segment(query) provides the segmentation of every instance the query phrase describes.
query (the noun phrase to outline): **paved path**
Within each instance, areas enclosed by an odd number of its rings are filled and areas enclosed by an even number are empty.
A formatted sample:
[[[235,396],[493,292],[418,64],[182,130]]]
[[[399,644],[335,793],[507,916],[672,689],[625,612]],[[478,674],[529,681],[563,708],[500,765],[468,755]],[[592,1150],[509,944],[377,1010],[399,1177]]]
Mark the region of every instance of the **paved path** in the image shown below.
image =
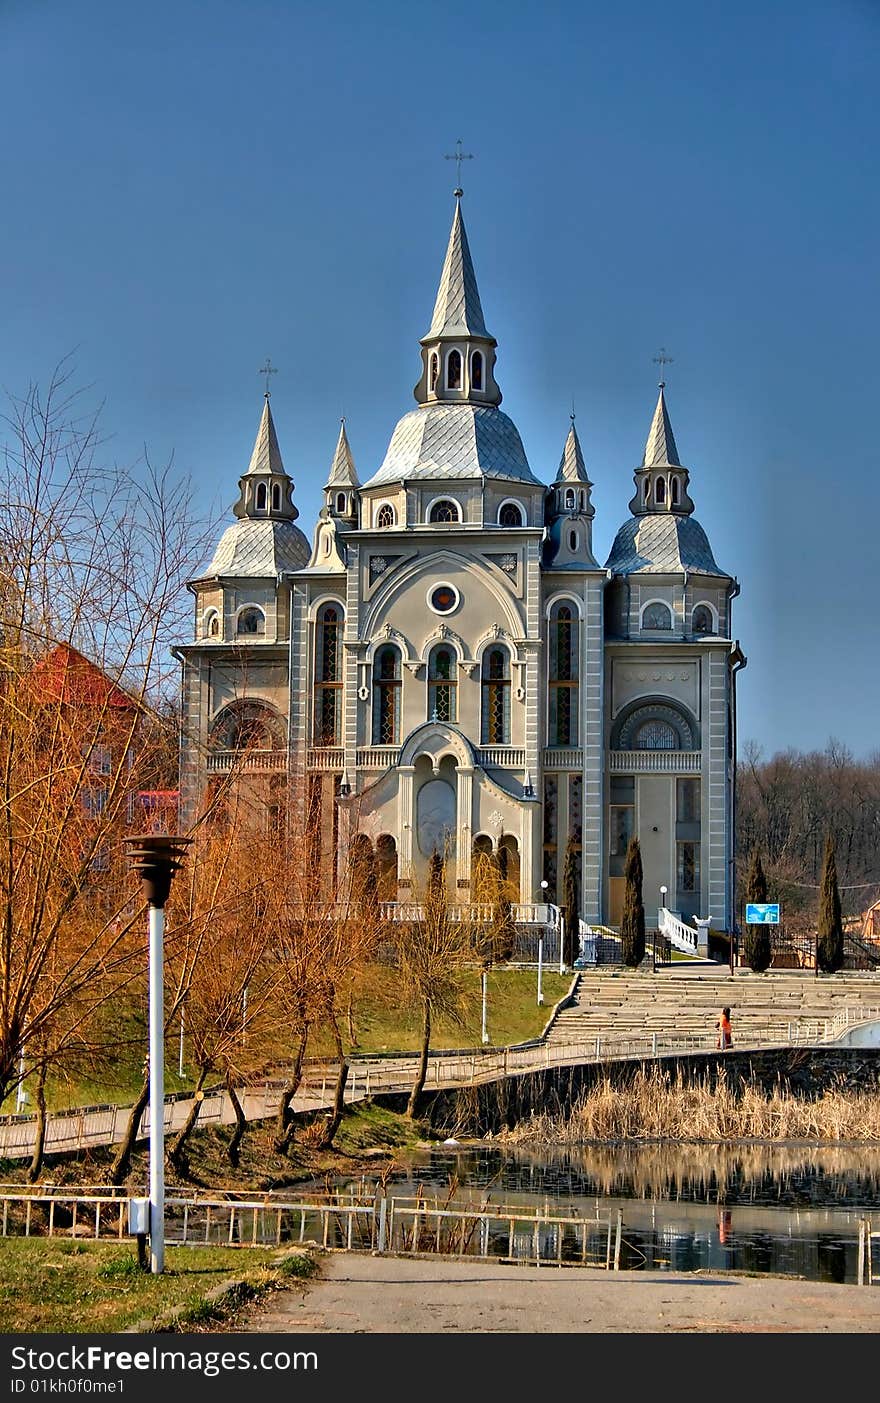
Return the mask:
[[[299,1290],[279,1293],[234,1327],[237,1332],[296,1333],[616,1333],[875,1333],[880,1331],[880,1288],[709,1273],[635,1272],[608,1273],[583,1268],[527,1267],[339,1253],[322,1258],[322,1275]]]

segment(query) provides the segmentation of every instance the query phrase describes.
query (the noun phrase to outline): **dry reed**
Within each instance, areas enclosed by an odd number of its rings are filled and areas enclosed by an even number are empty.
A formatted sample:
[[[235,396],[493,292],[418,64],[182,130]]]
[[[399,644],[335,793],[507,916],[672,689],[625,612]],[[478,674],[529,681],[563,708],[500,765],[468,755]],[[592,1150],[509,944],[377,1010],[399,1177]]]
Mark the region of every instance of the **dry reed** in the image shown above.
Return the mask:
[[[513,1144],[533,1143],[574,1145],[597,1141],[650,1141],[711,1142],[739,1140],[858,1142],[880,1142],[880,1092],[834,1086],[811,1098],[797,1094],[780,1081],[769,1091],[743,1078],[734,1084],[723,1067],[716,1078],[693,1079],[679,1071],[640,1068],[628,1084],[615,1085],[608,1076],[580,1096],[565,1115],[535,1114],[497,1138]]]

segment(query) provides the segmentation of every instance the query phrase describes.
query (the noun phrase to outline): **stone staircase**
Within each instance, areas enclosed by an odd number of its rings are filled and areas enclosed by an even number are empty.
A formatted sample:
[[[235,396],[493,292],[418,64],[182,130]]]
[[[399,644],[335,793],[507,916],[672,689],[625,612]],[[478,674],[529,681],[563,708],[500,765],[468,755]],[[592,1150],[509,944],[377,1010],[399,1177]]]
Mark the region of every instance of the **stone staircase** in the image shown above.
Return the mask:
[[[560,1011],[547,1038],[552,1043],[580,1042],[596,1038],[703,1037],[712,1032],[722,1006],[730,1005],[734,1045],[765,1040],[769,1029],[773,1041],[806,1041],[805,1037],[787,1037],[789,1025],[830,1022],[848,1009],[850,1022],[859,1022],[871,1017],[880,1019],[880,974],[872,972],[815,976],[813,971],[774,970],[758,976],[748,969],[736,970],[732,977],[726,966],[675,965],[654,973],[610,970],[580,972],[573,1003]]]

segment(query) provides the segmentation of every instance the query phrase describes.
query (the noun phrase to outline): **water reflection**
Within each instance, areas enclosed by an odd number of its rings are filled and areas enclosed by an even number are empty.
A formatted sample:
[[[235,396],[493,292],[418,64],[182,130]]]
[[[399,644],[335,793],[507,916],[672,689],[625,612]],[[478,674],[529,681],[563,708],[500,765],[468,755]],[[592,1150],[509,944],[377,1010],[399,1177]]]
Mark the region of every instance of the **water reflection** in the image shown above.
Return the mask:
[[[710,1145],[585,1146],[574,1148],[513,1149],[484,1145],[417,1152],[386,1181],[388,1193],[415,1194],[480,1203],[525,1205],[582,1217],[621,1210],[624,1224],[621,1265],[627,1269],[726,1270],[792,1275],[820,1281],[856,1282],[859,1218],[880,1214],[880,1149],[824,1146]]]

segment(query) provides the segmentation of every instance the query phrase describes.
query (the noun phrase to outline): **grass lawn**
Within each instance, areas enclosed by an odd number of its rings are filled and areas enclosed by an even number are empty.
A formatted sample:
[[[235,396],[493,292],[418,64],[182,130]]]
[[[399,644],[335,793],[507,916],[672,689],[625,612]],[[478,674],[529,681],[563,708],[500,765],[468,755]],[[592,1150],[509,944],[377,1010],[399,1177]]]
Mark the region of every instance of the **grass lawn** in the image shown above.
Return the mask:
[[[146,1008],[115,1004],[116,1034],[108,1027],[107,1038],[114,1044],[114,1056],[106,1067],[93,1073],[80,1070],[76,1077],[49,1080],[46,1101],[50,1110],[106,1103],[130,1104],[140,1090],[146,1043]],[[415,1052],[420,1048],[420,1014],[401,1008],[394,969],[374,964],[361,973],[352,1001],[351,1038],[346,1015],[340,1021],[348,1053]],[[572,975],[544,970],[542,978],[543,1006],[536,1005],[537,971],[498,967],[488,971],[487,1020],[490,1045],[501,1046],[538,1037],[554,1005],[569,989]],[[481,975],[477,967],[465,977],[464,1023],[459,1026],[439,1019],[432,1032],[432,1049],[478,1047],[481,1043]],[[166,1039],[165,1092],[191,1089],[191,1079],[178,1077],[178,1042],[175,1028]],[[307,1052],[310,1057],[334,1056],[334,1048],[328,1029],[316,1030]],[[15,1110],[14,1088],[0,1109],[6,1114]],[[184,1041],[184,1067],[188,1045]]]
[[[58,1333],[118,1332],[181,1306],[186,1313],[182,1329],[218,1316],[218,1307],[204,1300],[207,1292],[233,1278],[243,1283],[227,1304],[242,1303],[271,1289],[311,1275],[315,1266],[311,1256],[279,1252],[275,1249],[168,1247],[165,1274],[154,1276],[138,1269],[134,1247],[121,1243],[29,1238],[0,1238],[0,1316],[5,1331],[19,1333]]]
[[[360,980],[352,1011],[353,1039],[343,1017],[342,1025],[347,1051],[359,1054],[418,1051],[421,1043],[421,1021],[419,1012],[399,1006],[394,969],[378,965],[370,967]],[[554,1005],[569,989],[573,975],[544,972],[542,978],[543,1006],[537,1005],[537,972],[502,967],[489,969],[487,984],[487,1028],[491,1045],[502,1046],[539,1037]],[[432,1030],[431,1045],[432,1049],[475,1047],[481,1046],[481,974],[477,967],[465,981],[466,1002],[461,1026],[439,1019]],[[333,1042],[325,1035],[316,1037],[310,1048],[310,1056],[332,1056]]]

